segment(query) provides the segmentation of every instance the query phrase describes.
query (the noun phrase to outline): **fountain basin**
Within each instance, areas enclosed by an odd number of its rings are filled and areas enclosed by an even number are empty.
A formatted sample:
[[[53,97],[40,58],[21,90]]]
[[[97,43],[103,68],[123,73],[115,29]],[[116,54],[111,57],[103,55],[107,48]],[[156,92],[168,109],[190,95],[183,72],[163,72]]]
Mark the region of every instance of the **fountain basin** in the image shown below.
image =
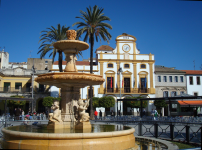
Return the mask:
[[[72,86],[76,87],[80,87],[81,88],[90,85],[98,85],[102,84],[105,80],[101,75],[97,75],[88,73],[68,72],[59,72],[55,73],[51,73],[39,75],[38,76],[35,80],[35,81],[40,83],[41,84],[48,85],[52,85],[56,86],[60,88],[61,87],[72,87]]]
[[[98,132],[93,132],[93,128],[95,131],[95,126],[92,127],[91,133],[72,133],[70,130],[70,133],[66,133],[66,131],[63,133],[36,133],[36,131],[32,132],[21,132],[18,128],[23,130],[23,126],[16,126],[14,127],[9,127],[2,129],[3,135],[3,137],[2,148],[7,149],[48,149],[61,150],[65,149],[72,150],[84,150],[82,149],[89,150],[104,150],[102,149],[109,150],[116,150],[135,149],[138,147],[135,143],[135,138],[133,134],[136,130],[133,128],[128,127],[121,129],[123,130],[115,131],[106,130],[103,132],[98,130]],[[27,131],[27,129],[24,130]],[[106,125],[101,125],[104,126]]]
[[[53,46],[57,49],[64,51],[64,50],[71,49],[79,51],[81,51],[85,50],[89,48],[89,45],[85,42],[77,40],[62,40],[55,42]],[[72,51],[68,52],[71,53],[71,52]]]

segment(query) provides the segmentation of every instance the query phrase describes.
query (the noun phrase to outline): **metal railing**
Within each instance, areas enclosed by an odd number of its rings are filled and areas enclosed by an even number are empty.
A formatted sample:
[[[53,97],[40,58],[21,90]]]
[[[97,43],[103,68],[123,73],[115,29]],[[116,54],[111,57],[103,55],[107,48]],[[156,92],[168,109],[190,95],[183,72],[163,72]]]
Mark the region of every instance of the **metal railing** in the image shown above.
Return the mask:
[[[154,118],[150,116],[145,117],[141,118],[142,117],[138,117],[114,116],[109,116],[105,117],[101,117],[97,119],[99,120],[93,120],[96,122],[101,122],[106,124],[110,124],[112,123],[117,124],[121,124],[125,125],[130,126],[136,129],[134,134],[138,136],[142,136],[158,138],[174,141],[175,140],[180,141],[186,143],[197,143],[202,145],[202,134],[201,136],[202,130],[202,117],[174,117],[176,118],[168,117],[158,117]]]

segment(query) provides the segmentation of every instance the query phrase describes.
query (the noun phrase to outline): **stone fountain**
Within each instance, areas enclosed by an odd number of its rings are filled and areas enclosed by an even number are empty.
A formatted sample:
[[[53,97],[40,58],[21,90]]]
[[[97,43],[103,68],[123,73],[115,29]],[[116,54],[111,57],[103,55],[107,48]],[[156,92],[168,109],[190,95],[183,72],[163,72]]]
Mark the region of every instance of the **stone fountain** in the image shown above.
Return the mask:
[[[118,130],[115,129],[114,125],[110,126],[104,125],[98,126],[90,124],[89,118],[89,114],[85,112],[89,105],[89,100],[84,101],[79,99],[80,93],[80,88],[84,88],[86,86],[94,85],[98,85],[102,84],[105,80],[102,76],[88,73],[78,73],[76,66],[76,55],[81,51],[88,49],[90,47],[87,43],[77,40],[75,40],[76,36],[76,31],[72,30],[67,30],[67,36],[68,40],[62,40],[54,43],[54,48],[62,50],[65,54],[67,63],[64,72],[52,73],[43,74],[38,76],[35,80],[41,84],[48,85],[52,85],[56,86],[61,89],[61,102],[55,101],[52,106],[53,112],[49,114],[49,120],[48,125],[44,128],[45,127],[22,126],[10,127],[2,129],[3,134],[2,147],[8,149],[69,149],[76,149],[80,150],[84,149],[88,150],[92,149],[112,149],[116,150],[129,149],[136,149],[134,133],[135,129],[127,127],[122,127],[122,129]]]

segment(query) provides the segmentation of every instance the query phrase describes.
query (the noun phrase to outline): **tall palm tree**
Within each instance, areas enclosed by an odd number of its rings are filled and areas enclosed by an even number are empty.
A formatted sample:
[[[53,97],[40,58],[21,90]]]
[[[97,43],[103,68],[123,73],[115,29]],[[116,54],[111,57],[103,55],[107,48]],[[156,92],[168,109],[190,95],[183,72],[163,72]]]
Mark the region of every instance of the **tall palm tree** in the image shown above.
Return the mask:
[[[77,25],[77,28],[79,28],[77,31],[77,36],[80,37],[83,33],[85,34],[84,39],[84,40],[86,43],[89,38],[90,48],[90,73],[93,73],[93,55],[94,39],[96,39],[97,43],[99,38],[100,42],[102,38],[105,41],[109,42],[110,38],[111,40],[111,35],[108,31],[108,29],[112,29],[112,27],[110,24],[103,22],[106,21],[111,21],[109,17],[105,16],[104,15],[103,10],[105,9],[101,8],[99,8],[96,4],[92,9],[90,5],[86,12],[80,10],[81,16],[75,18],[79,18],[83,20],[83,22],[77,22],[72,25],[73,26]],[[90,115],[92,119],[93,117],[92,98],[92,86],[90,86]]]
[[[51,28],[47,28],[47,30],[45,31],[41,31],[41,34],[39,42],[41,42],[41,44],[39,48],[38,55],[40,52],[40,58],[44,58],[47,53],[51,51],[52,51],[49,56],[50,58],[52,55],[52,64],[54,61],[54,59],[57,52],[59,53],[59,59],[58,57],[59,65],[59,71],[62,72],[63,72],[62,67],[62,51],[53,47],[53,44],[58,41],[67,39],[66,32],[70,27],[61,26],[59,23],[57,26],[57,30],[55,27],[51,26]]]

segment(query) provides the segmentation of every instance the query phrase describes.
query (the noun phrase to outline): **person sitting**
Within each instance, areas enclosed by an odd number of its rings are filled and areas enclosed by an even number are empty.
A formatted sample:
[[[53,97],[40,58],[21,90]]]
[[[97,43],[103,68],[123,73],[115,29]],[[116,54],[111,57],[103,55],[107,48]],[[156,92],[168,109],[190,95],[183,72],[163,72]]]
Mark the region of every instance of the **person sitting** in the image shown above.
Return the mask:
[[[33,118],[32,114],[30,114],[29,119],[29,120],[33,120]]]
[[[23,124],[26,125],[28,125],[29,124],[27,116],[26,118],[25,116]]]

